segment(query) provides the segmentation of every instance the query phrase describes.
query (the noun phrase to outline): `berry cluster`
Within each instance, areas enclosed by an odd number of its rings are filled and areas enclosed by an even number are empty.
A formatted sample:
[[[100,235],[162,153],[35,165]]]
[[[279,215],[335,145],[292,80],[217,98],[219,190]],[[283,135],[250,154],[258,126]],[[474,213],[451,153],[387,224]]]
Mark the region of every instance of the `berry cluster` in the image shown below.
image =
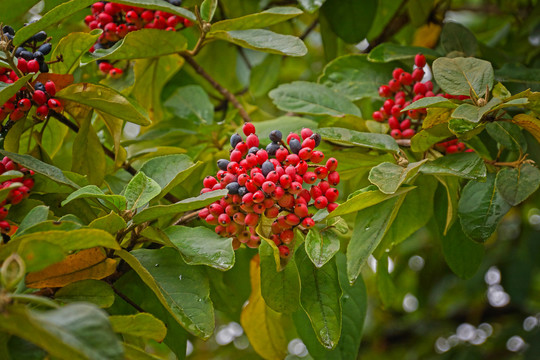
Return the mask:
[[[155,11],[137,7],[110,2],[100,1],[92,4],[92,15],[86,16],[85,21],[86,25],[92,30],[97,28],[103,29],[103,33],[99,38],[90,51],[92,52],[97,49],[104,49],[112,47],[115,43],[125,37],[129,33],[144,28],[150,28],[161,29],[169,31],[175,31],[180,27],[188,27],[192,25],[191,21],[185,18],[162,11]],[[123,70],[106,61],[98,61],[100,71],[114,78],[122,76]],[[181,0],[166,0],[172,5],[177,6],[181,6]]]
[[[337,171],[338,161],[334,158],[329,158],[324,165],[317,165],[323,162],[325,156],[322,152],[314,149],[320,144],[321,136],[306,128],[302,129],[301,134],[289,133],[285,143],[279,130],[273,130],[269,137],[272,142],[264,149],[259,148],[259,139],[251,122],[243,125],[245,140],[238,134],[234,134],[230,140],[232,149],[229,160],[222,159],[217,162],[219,170],[215,177],[209,175],[204,179],[202,193],[220,189],[227,189],[229,194],[200,211],[199,217],[212,225],[216,225],[215,231],[221,236],[233,236],[233,245],[236,249],[243,243],[250,247],[256,247],[261,243],[255,229],[264,216],[269,219],[275,219],[271,226],[271,238],[278,247],[282,258],[287,258],[290,254],[290,247],[294,238],[294,228],[301,225],[305,230],[316,226],[311,213],[317,209],[327,209],[330,213],[339,205],[335,202],[340,192],[334,187],[341,181]]]
[[[60,100],[54,98],[56,91],[56,86],[54,82],[50,80],[44,84],[38,81],[34,82],[31,87],[23,86],[19,91],[0,107],[0,121],[9,115],[9,119],[14,122],[24,117],[30,110],[32,106],[36,106],[36,116],[42,120],[48,115],[49,110],[62,111],[63,106]],[[24,75],[29,73],[44,72],[48,72],[47,63],[44,62],[44,56],[50,52],[51,48],[50,43],[44,43],[40,45],[38,43],[46,39],[46,32],[40,31],[23,44],[24,46],[19,47],[14,51],[17,69],[0,67],[0,82],[8,84],[12,84],[19,79],[19,75]],[[4,39],[12,40],[14,32],[12,27],[5,25],[2,30],[2,35]],[[30,46],[34,51],[27,50],[26,46]],[[13,48],[7,51],[13,51]]]
[[[18,171],[22,173],[23,177],[14,178],[5,181],[0,184],[0,189],[12,188],[11,189],[8,195],[4,200],[0,202],[0,232],[7,233],[10,231],[11,227],[8,221],[4,220],[7,216],[10,207],[19,203],[24,199],[28,197],[34,185],[34,180],[32,177],[35,173],[32,171],[20,166],[7,157],[4,157],[0,163],[0,175],[1,175],[9,171]]]
[[[410,110],[406,112],[402,112],[403,109],[412,103],[425,97],[442,96],[446,98],[463,100],[469,98],[466,96],[453,96],[448,94],[436,93],[433,92],[433,83],[430,81],[421,82],[425,74],[423,69],[426,64],[426,57],[422,54],[416,54],[414,61],[416,68],[410,74],[401,68],[396,68],[392,74],[392,78],[387,85],[383,85],[379,87],[379,95],[386,99],[382,107],[377,111],[373,112],[372,116],[374,120],[381,122],[387,121],[391,130],[390,135],[396,139],[406,138],[407,139],[413,137],[420,126],[427,113],[427,109],[423,108]],[[465,144],[453,140],[451,141],[438,144],[438,148],[448,153],[465,151]]]

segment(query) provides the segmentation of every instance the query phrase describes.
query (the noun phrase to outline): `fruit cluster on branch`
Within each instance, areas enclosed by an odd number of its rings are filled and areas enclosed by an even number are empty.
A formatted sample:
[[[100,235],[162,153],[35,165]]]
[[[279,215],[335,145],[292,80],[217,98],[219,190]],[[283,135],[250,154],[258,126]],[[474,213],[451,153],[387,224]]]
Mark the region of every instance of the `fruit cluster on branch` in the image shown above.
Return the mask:
[[[233,236],[233,245],[236,249],[243,243],[250,247],[258,247],[261,241],[256,229],[263,217],[274,220],[271,224],[271,238],[278,247],[281,256],[286,259],[290,254],[290,247],[294,240],[294,228],[308,229],[314,227],[313,212],[317,210],[326,209],[331,212],[339,205],[335,202],[340,192],[334,187],[340,183],[340,177],[337,171],[338,161],[334,158],[330,158],[322,165],[325,158],[324,153],[315,149],[320,145],[321,136],[306,128],[302,129],[301,134],[292,133],[288,135],[285,143],[279,130],[273,130],[269,136],[271,143],[263,149],[259,147],[259,140],[252,123],[245,123],[243,129],[246,139],[235,133],[230,140],[232,148],[229,159],[222,159],[217,162],[219,170],[215,176],[207,176],[203,181],[202,193],[220,189],[227,189],[229,194],[200,211],[199,217],[214,226],[217,234],[227,237]]]

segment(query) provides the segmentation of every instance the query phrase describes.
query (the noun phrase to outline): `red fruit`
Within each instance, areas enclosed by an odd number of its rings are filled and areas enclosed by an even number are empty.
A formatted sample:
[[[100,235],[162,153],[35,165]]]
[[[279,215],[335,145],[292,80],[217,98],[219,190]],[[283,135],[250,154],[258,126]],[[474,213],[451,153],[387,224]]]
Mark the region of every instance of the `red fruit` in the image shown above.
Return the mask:
[[[378,91],[380,97],[386,98],[391,96],[392,91],[389,86],[385,85],[381,85],[383,86],[380,86]]]
[[[17,105],[19,110],[20,109],[22,111],[28,111],[31,107],[32,105],[30,100],[26,98],[24,98],[20,100],[19,101]]]
[[[230,223],[231,221],[230,216],[224,213],[222,214],[220,214],[218,218],[218,222],[223,225],[226,225]]]
[[[8,215],[8,211],[5,207],[1,207],[0,210],[0,220],[6,219],[4,218]]]
[[[291,154],[287,156],[285,160],[285,164],[289,164],[293,166],[296,166],[300,161],[301,160],[299,156],[295,154]]]
[[[36,110],[36,115],[41,118],[45,118],[48,115],[49,111],[49,107],[46,105],[40,105]]]
[[[39,64],[37,60],[29,60],[27,64],[27,71],[31,73],[35,73],[39,72]]]
[[[280,162],[283,162],[289,154],[288,150],[284,148],[281,148],[277,150],[275,155],[276,159]]]
[[[301,223],[303,227],[308,229],[314,227],[315,225],[315,221],[310,217],[306,217]]]
[[[394,80],[398,80],[400,79],[400,75],[405,71],[401,68],[396,68],[395,70],[394,68],[392,75]]]
[[[313,185],[310,190],[309,192],[311,197],[312,198],[314,199],[320,196],[324,195],[324,194],[321,189],[317,186]]]
[[[101,62],[99,65],[99,70],[102,72],[107,74],[108,73],[112,70],[113,66],[108,62]]]
[[[419,82],[415,84],[413,88],[414,93],[418,95],[420,94],[422,95],[426,93],[427,91],[427,86],[423,83]]]
[[[323,193],[324,193],[330,188],[330,184],[326,181],[323,181],[319,182],[318,186]]]
[[[276,185],[275,183],[270,181],[267,181],[262,184],[262,189],[266,194],[270,194],[276,189]]]
[[[246,143],[248,147],[249,148],[254,147],[258,147],[259,145],[259,140],[258,136],[254,134],[251,134],[247,136]]]
[[[113,17],[109,14],[102,12],[97,17],[98,22],[102,25],[104,26],[105,25],[112,22],[113,21]]]
[[[5,233],[9,232],[11,228],[10,224],[7,221],[3,220],[1,221],[0,222],[0,230]],[[281,251],[280,249],[280,253],[281,255]]]
[[[286,230],[285,230],[279,235],[279,239],[280,239],[282,243],[287,244],[293,243],[292,242],[294,238],[294,233],[292,230],[288,229]]]
[[[302,143],[302,148],[309,148],[313,150],[314,149],[316,144],[315,140],[310,138],[306,138]]]
[[[308,216],[309,211],[307,205],[303,204],[296,204],[294,208],[294,212],[298,217],[303,218],[307,216]]]
[[[198,215],[200,219],[204,219],[209,215],[209,211],[208,208],[204,208],[199,211]]]
[[[388,125],[389,125],[391,129],[399,129],[400,125],[399,121],[395,116],[391,116],[388,120]]]
[[[336,170],[338,166],[338,162],[337,159],[333,158],[329,158],[326,164],[326,168],[331,172]]]
[[[411,123],[410,119],[404,119],[399,125],[400,130],[402,130],[402,131],[410,128],[411,124]]]
[[[412,138],[415,134],[415,130],[410,128],[409,128],[402,131],[402,137],[405,138]]]
[[[399,90],[401,86],[399,82],[400,81],[394,80],[390,80],[388,85],[391,91],[394,92],[399,91]]]
[[[216,184],[217,184],[218,181],[213,177],[211,176],[206,176],[203,181],[203,185],[208,188],[210,188]]]
[[[260,216],[258,214],[254,213],[250,213],[245,216],[245,224],[248,226],[255,226],[258,224]]]
[[[243,156],[247,154],[249,149],[246,143],[242,141],[243,142],[240,142],[236,145],[235,150],[237,150],[241,152]]]
[[[282,207],[287,208],[291,208],[294,204],[294,198],[291,194],[287,194],[287,192],[285,195],[278,200],[278,204]]]
[[[317,179],[317,175],[313,172],[306,172],[303,176],[303,180],[308,184],[314,184]]]
[[[309,160],[311,157],[312,153],[312,149],[308,147],[301,149],[298,154],[299,158],[303,160]],[[277,156],[276,157],[277,159]]]
[[[235,150],[231,152],[230,157],[230,161],[239,163],[242,159],[242,153],[240,151],[236,150]]]
[[[24,73],[28,72],[27,61],[23,58],[19,58],[17,63],[17,67],[20,71]],[[39,70],[39,67],[38,68]]]
[[[36,90],[32,96],[32,100],[38,105],[42,105],[46,103],[47,102],[47,98],[46,94],[42,91],[40,90]]]
[[[339,195],[339,191],[338,190],[334,188],[330,188],[325,192],[325,196],[328,200],[330,202],[335,202],[337,199]]]
[[[324,196],[319,196],[319,197],[315,199],[314,204],[315,208],[320,209],[326,208],[328,204],[328,199]]]
[[[104,7],[105,4],[102,2],[97,2],[92,5],[92,13],[99,13],[103,11]]]
[[[145,22],[150,22],[154,20],[154,12],[150,10],[147,10],[143,12],[142,13],[140,16]]]
[[[396,105],[393,106],[391,110],[391,115],[397,118],[399,118],[401,115],[402,106],[396,104]]]
[[[336,186],[340,181],[340,177],[338,172],[336,171],[332,172],[328,175],[328,182],[332,185]]]
[[[15,121],[19,120],[24,117],[25,113],[25,112],[19,109],[15,109],[14,111],[10,113],[10,120]]]
[[[276,189],[272,193],[271,195],[272,199],[277,201],[281,199],[285,194],[285,190],[281,187],[276,187]]]
[[[295,214],[289,214],[285,216],[285,221],[288,225],[293,226],[295,226],[299,224],[300,222],[300,218]]]
[[[291,140],[291,139],[295,138],[296,139],[300,142],[301,142],[300,136],[298,134],[291,132],[287,137],[286,142],[287,140],[287,144],[289,144]]]
[[[59,100],[55,99],[49,99],[47,103],[48,107],[53,110],[58,110],[62,108],[62,105]]]
[[[376,111],[372,113],[373,120],[380,122],[384,121],[384,116],[381,111]]]
[[[273,206],[271,207],[266,209],[265,212],[265,216],[268,218],[276,218],[279,214],[280,209],[279,208],[278,206]]]
[[[123,70],[118,68],[113,68],[109,71],[109,75],[114,79],[117,79],[121,77],[123,73]]]
[[[411,74],[406,72],[402,72],[399,78],[400,83],[404,85],[411,85],[411,84],[413,81]]]
[[[265,195],[260,189],[253,194],[253,202],[256,203],[260,203],[265,200]]]
[[[281,258],[288,258],[290,254],[290,252],[289,248],[285,245],[280,245],[278,248],[280,255]]]
[[[307,128],[303,128],[301,131],[301,136],[303,140],[304,140],[310,137],[313,133],[313,131],[311,129]]]
[[[302,160],[301,160],[295,168],[297,175],[303,175],[307,172],[308,168],[308,163]],[[298,181],[297,179],[296,181]]]
[[[174,28],[179,24],[181,20],[179,16],[170,16],[167,20],[167,25],[170,27]]]
[[[332,212],[333,211],[337,208],[339,204],[335,203],[329,203],[327,206],[327,208],[328,212]]]
[[[390,133],[391,136],[395,139],[400,139],[402,135],[400,130],[398,129],[393,129]]]
[[[131,23],[135,23],[139,18],[138,14],[134,11],[128,11],[125,17],[127,21]]]
[[[45,89],[49,96],[55,96],[57,90],[54,82],[50,80],[48,80],[45,84]]]
[[[242,129],[245,135],[248,136],[255,133],[255,127],[252,123],[248,122],[246,124],[245,122]]]
[[[415,65],[420,68],[423,68],[426,64],[426,59],[424,55],[422,54],[417,54],[415,57]]]
[[[302,190],[302,185],[298,182],[294,181],[296,182],[292,182],[290,188],[289,187],[289,192],[292,194],[297,194],[301,192]]]
[[[417,68],[413,70],[412,75],[412,79],[417,82],[421,81],[424,75],[424,72],[422,68]]]
[[[446,153],[448,154],[457,153],[458,151],[458,146],[456,145],[451,145],[446,148]]]
[[[268,161],[268,152],[267,154],[266,150],[260,149],[262,150],[258,150],[256,154],[258,161],[259,165],[262,165],[267,159]]]
[[[324,166],[320,166],[315,169],[315,173],[319,179],[325,179],[328,174],[328,169]]]

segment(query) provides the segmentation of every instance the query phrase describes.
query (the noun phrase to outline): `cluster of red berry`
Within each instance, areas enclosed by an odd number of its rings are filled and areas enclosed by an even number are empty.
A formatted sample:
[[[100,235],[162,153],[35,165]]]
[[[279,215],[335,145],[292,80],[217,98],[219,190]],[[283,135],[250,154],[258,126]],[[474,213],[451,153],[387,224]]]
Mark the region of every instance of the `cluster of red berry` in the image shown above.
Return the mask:
[[[192,25],[191,21],[183,17],[162,11],[155,11],[137,7],[110,2],[99,1],[92,5],[92,15],[86,16],[85,22],[90,29],[103,29],[103,33],[99,38],[90,51],[92,52],[97,49],[104,49],[112,47],[115,43],[125,37],[129,33],[144,28],[150,28],[161,29],[169,31],[176,31],[179,26],[184,27],[188,27]],[[114,78],[122,76],[123,70],[106,61],[98,61],[100,70]],[[181,6],[181,0],[169,0],[170,5]]]
[[[8,195],[4,200],[0,202],[0,232],[7,233],[10,231],[11,227],[8,221],[4,220],[7,216],[10,207],[19,203],[24,199],[28,197],[34,185],[34,180],[32,177],[35,173],[32,171],[20,166],[7,157],[4,157],[0,163],[0,175],[10,171],[17,171],[22,172],[23,176],[4,181],[0,185],[0,189],[12,188],[11,189]]]
[[[54,98],[56,91],[56,86],[54,82],[50,80],[44,84],[38,81],[34,82],[31,87],[24,86],[14,95],[0,107],[0,122],[8,116],[11,121],[16,121],[24,117],[35,104],[36,108],[36,116],[42,119],[46,117],[51,109],[57,111],[61,111],[63,107],[59,100]],[[19,79],[19,75],[48,71],[48,67],[45,70],[42,65],[47,66],[43,59],[44,55],[49,53],[51,49],[49,43],[38,45],[39,41],[44,41],[47,35],[43,32],[39,32],[24,44],[30,44],[34,52],[29,51],[23,46],[17,48],[14,53],[17,63],[16,62],[17,69],[0,67],[0,82],[8,84],[12,84]],[[2,36],[8,39],[12,39],[13,29],[8,26],[4,26],[2,30]],[[8,49],[8,51],[13,51],[13,49]],[[38,34],[37,40],[35,39]]]
[[[427,108],[409,110],[406,112],[402,112],[403,109],[412,103],[425,97],[442,96],[446,98],[463,100],[469,98],[468,96],[455,96],[447,94],[433,92],[433,83],[430,81],[421,82],[425,74],[423,69],[426,64],[426,57],[422,54],[416,54],[414,61],[416,67],[410,74],[401,68],[396,68],[392,74],[392,78],[387,85],[383,85],[379,87],[379,95],[386,99],[382,107],[377,111],[373,112],[372,116],[374,120],[381,122],[387,121],[391,130],[390,135],[396,139],[406,138],[407,139],[413,137],[420,126],[427,113]],[[453,140],[451,141],[438,144],[438,148],[448,153],[465,151],[465,144]]]
[[[273,130],[269,137],[272,142],[264,149],[259,148],[259,140],[252,123],[245,123],[243,129],[245,140],[237,133],[230,138],[231,145],[230,160],[222,159],[218,161],[218,170],[216,177],[208,176],[204,179],[202,193],[220,189],[227,189],[229,194],[200,211],[199,217],[212,225],[216,225],[215,231],[221,236],[233,236],[233,245],[236,250],[243,242],[250,247],[258,247],[261,241],[255,230],[263,215],[269,219],[275,219],[271,226],[271,238],[279,248],[281,257],[288,258],[294,237],[294,228],[298,226],[308,229],[315,226],[311,209],[327,209],[330,213],[339,205],[335,202],[340,192],[334,187],[341,181],[337,171],[338,161],[334,158],[329,158],[324,165],[318,165],[326,158],[322,151],[314,150],[321,142],[321,136],[306,128],[302,129],[301,134],[289,133],[285,143],[279,130]]]

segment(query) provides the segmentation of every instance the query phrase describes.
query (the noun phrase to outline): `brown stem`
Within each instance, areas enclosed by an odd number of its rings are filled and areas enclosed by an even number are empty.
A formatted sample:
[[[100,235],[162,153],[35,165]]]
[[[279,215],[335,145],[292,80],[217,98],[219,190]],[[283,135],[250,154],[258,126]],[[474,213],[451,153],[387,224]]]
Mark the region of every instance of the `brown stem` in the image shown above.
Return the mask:
[[[179,55],[184,58],[187,63],[200,75],[206,80],[222,95],[238,110],[239,114],[244,121],[245,122],[251,122],[251,118],[244,108],[235,96],[235,95],[221,85],[196,62],[189,52],[181,52]]]
[[[51,116],[59,121],[77,134],[79,130],[79,127],[63,115],[53,110],[48,111]],[[129,162],[125,161],[122,166],[127,172],[134,176],[138,172]],[[103,151],[108,157],[114,160],[115,158],[115,153],[104,145],[102,144]],[[180,200],[173,195],[168,193],[163,197],[173,203],[177,202]]]
[[[305,31],[301,34],[299,38],[302,40],[303,40],[315,29],[319,22],[318,18],[314,20]]]
[[[396,139],[396,141],[399,146],[410,147],[411,145],[411,140],[409,139]]]
[[[145,312],[145,310],[143,309],[138,305],[130,299],[124,294],[122,293],[113,286],[111,286],[111,287],[116,294],[126,302],[138,311],[141,312]]]
[[[186,213],[177,220],[174,224],[175,225],[179,225],[187,223],[197,218],[199,210],[194,210],[190,212],[188,212]]]

